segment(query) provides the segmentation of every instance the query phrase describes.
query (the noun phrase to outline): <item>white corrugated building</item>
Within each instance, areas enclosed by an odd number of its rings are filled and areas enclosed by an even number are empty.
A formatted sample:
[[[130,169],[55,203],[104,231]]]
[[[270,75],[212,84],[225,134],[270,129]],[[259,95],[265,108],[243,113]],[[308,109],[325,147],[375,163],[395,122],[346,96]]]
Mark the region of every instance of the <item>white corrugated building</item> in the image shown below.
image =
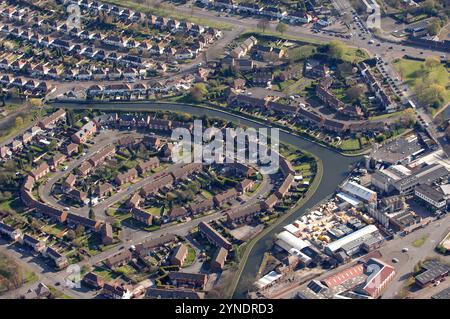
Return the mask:
[[[363,201],[367,203],[376,202],[377,200],[377,193],[359,184],[352,181],[347,181],[341,188],[342,192],[346,193]]]
[[[331,255],[333,254],[341,248],[346,245],[361,238],[374,233],[378,232],[378,228],[374,225],[369,225],[356,231],[327,245],[325,247],[325,251],[326,253]]]
[[[310,243],[297,237],[291,233],[287,231],[283,231],[277,235],[278,240],[276,241],[276,245],[280,247],[288,252],[290,252],[293,248],[299,251],[311,245]]]
[[[258,289],[262,289],[268,286],[273,283],[281,277],[283,275],[275,271],[271,271],[263,277],[258,280],[255,284],[255,285]]]

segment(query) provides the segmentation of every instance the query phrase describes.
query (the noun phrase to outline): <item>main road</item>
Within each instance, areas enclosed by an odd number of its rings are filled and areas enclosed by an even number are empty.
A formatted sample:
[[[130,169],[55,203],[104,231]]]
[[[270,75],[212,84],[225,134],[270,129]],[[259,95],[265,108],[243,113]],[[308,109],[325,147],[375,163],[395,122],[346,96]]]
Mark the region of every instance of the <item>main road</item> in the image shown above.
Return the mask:
[[[319,186],[314,194],[304,205],[296,210],[286,221],[287,223],[296,219],[308,209],[311,208],[324,198],[335,191],[338,186],[347,176],[349,172],[349,167],[359,161],[360,157],[348,157],[301,137],[284,130],[280,130],[279,135],[281,143],[289,144],[297,148],[315,155],[323,163],[323,176]],[[50,103],[50,106],[71,109],[84,109],[86,108],[109,111],[152,111],[161,110],[188,113],[195,116],[207,116],[211,118],[218,118],[248,127],[272,129],[271,123],[265,123],[258,121],[252,120],[242,116],[229,113],[223,110],[209,108],[187,104],[144,102],[106,102],[84,101],[55,101]],[[247,292],[251,287],[256,277],[259,265],[265,252],[271,247],[274,234],[280,231],[283,225],[279,225],[263,237],[252,249],[245,265],[236,291],[234,297],[237,298],[245,298]]]
[[[369,48],[373,54],[384,55],[390,61],[394,58],[406,54],[423,57],[432,55],[439,56],[439,52],[425,48],[419,48],[401,43],[393,43],[382,40],[379,40],[380,46],[368,43],[369,39],[363,39],[364,36],[354,35],[351,39],[339,38],[338,39],[352,47]],[[238,16],[232,14],[228,15],[220,14],[216,11],[212,10],[201,9],[194,6],[191,9],[184,6],[174,6],[172,11],[180,12],[184,14],[188,14],[194,17],[221,22],[231,25],[235,28],[238,26],[241,28],[245,28],[249,31],[257,29],[257,25],[260,20],[255,18]],[[333,35],[322,33],[313,33],[311,28],[312,24],[297,26],[289,25],[287,31],[283,34],[291,36],[306,39],[304,40],[320,41],[325,43],[336,39]],[[277,22],[273,20],[270,24],[270,30],[275,30]]]

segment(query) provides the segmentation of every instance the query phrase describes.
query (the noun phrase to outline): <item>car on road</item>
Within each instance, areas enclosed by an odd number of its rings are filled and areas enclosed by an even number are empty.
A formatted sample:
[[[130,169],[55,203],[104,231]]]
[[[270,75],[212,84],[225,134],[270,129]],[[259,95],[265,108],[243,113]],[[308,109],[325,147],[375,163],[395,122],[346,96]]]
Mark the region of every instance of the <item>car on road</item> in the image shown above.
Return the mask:
[[[406,247],[404,248],[402,248],[402,252],[406,253],[407,252],[410,250]]]
[[[394,263],[398,263],[400,261],[396,258],[392,258],[392,262]]]

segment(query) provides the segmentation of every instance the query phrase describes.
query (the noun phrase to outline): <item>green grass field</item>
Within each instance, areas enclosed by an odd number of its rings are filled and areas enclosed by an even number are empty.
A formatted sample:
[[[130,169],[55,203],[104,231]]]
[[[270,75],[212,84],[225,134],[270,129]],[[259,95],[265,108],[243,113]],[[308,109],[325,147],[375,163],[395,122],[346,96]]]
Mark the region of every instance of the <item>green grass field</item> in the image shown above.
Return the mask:
[[[204,18],[198,18],[187,14],[176,12],[170,8],[167,4],[163,4],[158,7],[155,5],[150,5],[140,4],[135,1],[129,0],[105,0],[104,2],[124,7],[130,8],[130,9],[142,12],[161,16],[170,17],[181,20],[185,20],[201,25],[206,25],[215,28],[223,30],[230,30],[232,27],[232,25],[225,23],[212,20]]]
[[[433,70],[428,74],[423,70],[424,62],[420,61],[413,60],[407,59],[398,59],[394,64],[395,67],[401,75],[403,80],[409,85],[413,87],[419,84],[424,82],[427,78],[431,79],[436,83],[445,87],[445,100],[444,104],[450,102],[450,75],[446,68],[441,64]]]
[[[161,216],[162,212],[162,207],[151,207],[145,210],[147,211],[147,212],[155,216]]]
[[[359,62],[368,58],[369,56],[366,52],[360,49],[354,48],[347,48],[347,49],[344,55],[343,60],[349,62],[355,62],[353,61]]]
[[[21,287],[24,283],[34,283],[38,281],[38,276],[28,268],[23,267],[16,262],[6,254],[0,253],[0,293],[3,292]]]
[[[14,198],[16,199],[11,199],[0,203],[0,210],[5,212],[12,213],[22,213],[25,209],[25,207],[22,202],[19,198]]]
[[[396,112],[384,114],[376,116],[370,117],[369,116],[369,120],[373,121],[386,119],[396,117],[402,115],[404,112],[404,110]]]
[[[356,139],[345,139],[347,140],[343,140],[339,147],[344,151],[353,150],[358,150],[360,149],[360,145],[358,140]]]
[[[188,250],[188,254],[184,263],[184,267],[191,265],[194,262],[196,257],[196,253],[194,249],[189,245],[187,246]]]
[[[417,248],[421,247],[426,241],[428,237],[428,235],[425,235],[420,238],[412,242],[412,246],[416,247]]]

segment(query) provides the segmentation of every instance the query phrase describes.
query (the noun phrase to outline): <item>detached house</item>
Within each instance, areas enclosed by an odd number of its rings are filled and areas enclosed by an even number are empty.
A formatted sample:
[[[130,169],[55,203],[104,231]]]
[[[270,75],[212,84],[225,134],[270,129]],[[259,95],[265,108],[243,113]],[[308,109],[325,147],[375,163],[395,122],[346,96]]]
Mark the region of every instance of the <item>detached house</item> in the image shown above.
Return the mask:
[[[152,225],[153,221],[153,215],[150,213],[142,209],[137,207],[133,207],[131,210],[132,217],[142,223],[143,223],[148,226]]]
[[[185,48],[178,49],[175,55],[175,59],[180,60],[184,60],[193,58],[194,56],[193,52],[189,49]]]

